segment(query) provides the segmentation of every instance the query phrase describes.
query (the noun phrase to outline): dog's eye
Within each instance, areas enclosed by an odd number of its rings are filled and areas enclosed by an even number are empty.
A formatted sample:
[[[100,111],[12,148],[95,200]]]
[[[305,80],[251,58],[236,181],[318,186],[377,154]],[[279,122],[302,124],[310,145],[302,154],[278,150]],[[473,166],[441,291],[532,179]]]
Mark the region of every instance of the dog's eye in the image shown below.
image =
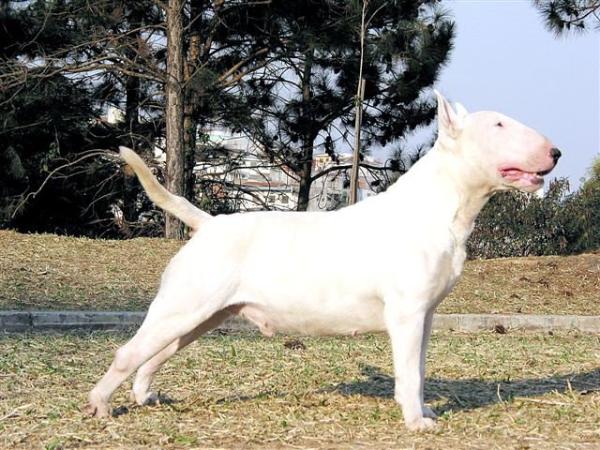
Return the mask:
[[[497,127],[502,127],[504,126],[502,122],[498,122],[494,125]]]

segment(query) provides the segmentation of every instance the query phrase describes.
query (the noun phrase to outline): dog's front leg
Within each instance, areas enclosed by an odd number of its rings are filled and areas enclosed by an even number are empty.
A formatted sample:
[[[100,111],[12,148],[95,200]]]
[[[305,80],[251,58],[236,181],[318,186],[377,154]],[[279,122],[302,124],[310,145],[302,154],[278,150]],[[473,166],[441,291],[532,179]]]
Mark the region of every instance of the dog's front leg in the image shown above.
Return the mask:
[[[395,399],[401,406],[406,426],[411,430],[423,430],[435,427],[435,421],[429,417],[425,417],[429,411],[424,410],[422,394],[424,383],[424,355],[427,339],[424,334],[429,331],[428,320],[428,312],[417,310],[405,311],[401,304],[395,300],[386,304],[385,317],[387,329],[391,340],[395,375]]]
[[[424,329],[421,348],[420,365],[420,370],[424,381],[425,372],[426,357],[427,349],[432,328],[433,318],[435,308],[431,308],[427,313],[425,319]],[[424,382],[421,385],[421,390],[420,394],[423,412],[424,417],[428,417],[434,419],[438,417],[429,406],[425,405],[424,400]]]

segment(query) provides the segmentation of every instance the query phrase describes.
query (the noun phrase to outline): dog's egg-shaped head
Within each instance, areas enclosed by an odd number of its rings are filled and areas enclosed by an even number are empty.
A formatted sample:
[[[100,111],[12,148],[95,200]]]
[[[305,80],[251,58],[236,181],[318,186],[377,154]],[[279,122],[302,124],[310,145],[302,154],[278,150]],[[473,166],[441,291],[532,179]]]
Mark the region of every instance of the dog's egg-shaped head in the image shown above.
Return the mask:
[[[498,112],[484,111],[469,114],[463,106],[457,103],[454,109],[445,98],[436,92],[438,100],[438,120],[440,145],[450,151],[463,153],[463,159],[470,170],[469,175],[476,179],[486,180],[491,190],[515,189],[530,192],[540,189],[544,182],[544,176],[554,168],[561,153],[548,139],[536,131],[509,117]]]

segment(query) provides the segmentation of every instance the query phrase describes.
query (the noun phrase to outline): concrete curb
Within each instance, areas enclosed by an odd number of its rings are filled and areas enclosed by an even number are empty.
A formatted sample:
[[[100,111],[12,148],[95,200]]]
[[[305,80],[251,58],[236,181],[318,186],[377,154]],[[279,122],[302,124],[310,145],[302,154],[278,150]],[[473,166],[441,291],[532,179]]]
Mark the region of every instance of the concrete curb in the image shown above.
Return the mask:
[[[117,311],[104,312],[96,311],[0,311],[0,332],[16,332],[56,330],[60,331],[73,330],[128,330],[138,327],[145,316],[145,312]],[[471,332],[497,329],[515,329],[545,331],[572,330],[593,333],[600,333],[600,316],[546,315],[469,314],[439,314],[434,317],[433,330],[449,330],[465,332]],[[220,328],[235,330],[254,330],[253,325],[235,317],[225,322]]]
[[[549,315],[519,315],[497,314],[439,314],[434,317],[433,328],[439,330],[450,330],[468,332],[497,329],[496,327],[503,327],[508,330],[515,329],[544,331],[573,330],[592,333],[600,333],[600,316]]]

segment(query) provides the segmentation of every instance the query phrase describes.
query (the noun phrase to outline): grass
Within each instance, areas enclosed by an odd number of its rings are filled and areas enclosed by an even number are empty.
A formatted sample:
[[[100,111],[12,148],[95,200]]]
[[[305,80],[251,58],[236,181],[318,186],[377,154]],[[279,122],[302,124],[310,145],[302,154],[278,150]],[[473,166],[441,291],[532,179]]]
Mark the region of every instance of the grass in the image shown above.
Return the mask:
[[[161,274],[170,259],[183,244],[179,241],[160,239],[136,239],[124,241],[106,240],[97,240],[50,235],[20,234],[13,231],[0,231],[0,309],[56,309],[131,310],[146,309],[157,290]]]
[[[96,240],[61,237],[53,235],[29,235],[0,230],[0,309],[49,309],[146,310],[156,290],[164,267],[181,246],[182,242],[160,239],[137,239],[125,241]],[[452,294],[442,303],[438,311],[446,313],[510,313],[599,315],[598,294],[600,287],[600,253],[563,257],[529,257],[467,262],[464,275]]]
[[[440,416],[438,431],[424,435],[405,431],[400,411],[392,399],[393,387],[390,349],[387,337],[380,335],[351,338],[306,338],[303,346],[285,346],[286,337],[267,339],[248,334],[205,336],[172,359],[158,375],[155,386],[174,402],[153,407],[132,406],[126,389],[120,388],[112,402],[121,415],[107,419],[87,419],[80,413],[86,394],[108,366],[115,350],[128,336],[124,334],[97,333],[89,334],[65,334],[4,335],[0,340],[0,448],[180,448],[184,447],[267,448],[296,447],[327,448],[600,448],[600,336],[575,333],[533,334],[481,334],[434,333],[428,359],[426,398]]]

